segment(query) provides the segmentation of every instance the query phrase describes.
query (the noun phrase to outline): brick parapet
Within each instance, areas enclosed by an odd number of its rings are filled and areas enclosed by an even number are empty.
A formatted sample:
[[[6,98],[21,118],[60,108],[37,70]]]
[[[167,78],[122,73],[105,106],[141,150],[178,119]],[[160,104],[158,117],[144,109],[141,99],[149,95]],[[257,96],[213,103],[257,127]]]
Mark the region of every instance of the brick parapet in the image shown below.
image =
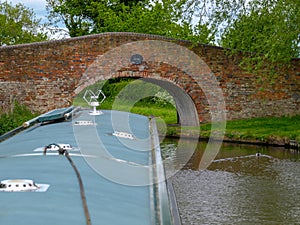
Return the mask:
[[[288,71],[282,73],[274,80],[274,84],[259,81],[256,75],[247,73],[238,66],[243,56],[242,53],[229,57],[224,49],[205,45],[194,45],[186,41],[180,41],[169,38],[153,35],[130,33],[103,33],[105,34],[92,35],[62,40],[12,46],[0,47],[0,104],[2,109],[7,109],[15,99],[24,103],[34,111],[44,112],[54,108],[68,106],[72,103],[76,88],[80,87],[85,72],[98,57],[119,46],[137,41],[148,40],[157,40],[173,42],[190,49],[197,54],[215,75],[224,94],[228,119],[234,119],[267,116],[293,115],[300,113],[300,59],[293,60]],[[210,118],[208,106],[205,96],[194,80],[183,71],[178,68],[157,63],[150,72],[139,73],[139,76],[167,80],[179,86],[194,100],[200,119],[206,122]],[[121,73],[116,72],[113,77],[124,76],[125,72]],[[88,81],[93,84],[95,77]],[[129,69],[127,73],[128,77],[132,68]]]

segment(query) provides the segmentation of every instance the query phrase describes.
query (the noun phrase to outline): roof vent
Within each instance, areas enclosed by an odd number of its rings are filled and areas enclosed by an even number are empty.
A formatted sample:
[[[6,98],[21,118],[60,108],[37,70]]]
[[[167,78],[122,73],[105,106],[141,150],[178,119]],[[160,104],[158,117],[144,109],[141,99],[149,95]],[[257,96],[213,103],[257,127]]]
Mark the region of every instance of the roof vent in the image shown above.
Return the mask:
[[[46,146],[47,151],[57,151],[61,149],[66,150],[71,150],[73,149],[71,145],[69,144],[50,144]]]
[[[90,90],[86,90],[85,95],[84,93],[83,99],[87,102],[89,106],[93,107],[93,111],[92,111],[88,114],[93,115],[100,115],[104,113],[100,111],[95,108],[97,107],[104,101],[106,97],[102,91],[103,90],[98,90],[95,94],[94,92]],[[102,100],[98,101],[100,95],[102,96]]]
[[[114,136],[121,137],[122,138],[131,139],[131,140],[135,139],[133,135],[129,133],[125,132],[115,131],[115,132],[111,134]]]
[[[5,180],[1,181],[0,186],[0,191],[5,192],[46,192],[50,185],[46,184],[36,184],[33,180],[25,179],[16,179],[14,180]]]
[[[75,121],[74,124],[75,125],[85,126],[89,126],[98,125],[92,121],[88,121],[87,119],[87,121],[83,120],[79,121]]]
[[[78,150],[78,148],[73,147],[69,144],[66,144],[61,143],[57,144],[50,144],[45,147],[41,147],[35,149],[32,151],[39,152],[44,152],[46,147],[46,149],[47,152],[52,151],[59,151],[57,150],[61,149],[69,151],[72,150],[70,151]]]

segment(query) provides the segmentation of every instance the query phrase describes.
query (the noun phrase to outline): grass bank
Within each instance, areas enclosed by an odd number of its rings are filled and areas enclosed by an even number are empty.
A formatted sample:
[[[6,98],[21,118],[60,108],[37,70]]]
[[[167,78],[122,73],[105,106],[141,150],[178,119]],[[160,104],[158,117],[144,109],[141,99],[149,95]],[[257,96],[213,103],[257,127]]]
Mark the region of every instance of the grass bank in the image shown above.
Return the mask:
[[[257,118],[238,120],[231,121],[227,121],[225,135],[225,140],[229,141],[233,141],[255,143],[269,144],[276,145],[283,145],[289,142],[289,140],[295,140],[300,142],[300,115],[295,116],[272,117],[262,118]],[[209,138],[211,131],[211,124],[202,124],[200,127],[200,138]],[[169,126],[167,134],[174,137],[180,133],[180,128]]]
[[[119,78],[97,83],[89,87],[89,89],[97,90],[102,89],[107,98],[101,105],[101,109],[112,109],[140,114],[148,116],[155,116],[158,122],[158,126],[160,133],[165,134],[170,137],[179,137],[182,128],[186,134],[191,136],[195,133],[199,133],[200,128],[200,138],[209,138],[211,133],[211,124],[203,124],[199,127],[186,127],[170,126],[177,123],[177,114],[172,97],[164,90],[156,85],[139,80],[127,78],[123,80]],[[286,143],[290,140],[297,140],[300,144],[300,115],[297,116],[273,118],[275,117],[246,119],[231,121],[227,121],[225,140],[255,143],[274,144],[282,145]],[[14,110],[7,114],[0,115],[0,135],[19,126],[25,121],[30,119],[36,116],[23,106],[15,102]],[[74,99],[74,105],[88,106],[83,98],[85,90]],[[141,97],[142,94],[149,97]]]
[[[157,117],[159,132],[170,137],[180,137],[181,128],[187,136],[192,136],[200,131],[200,138],[209,138],[211,131],[211,124],[203,124],[199,127],[189,127],[165,126],[165,124],[177,124],[177,112],[170,99],[170,96],[161,88],[153,84],[130,78],[121,79],[119,78],[106,81],[103,83],[100,82],[88,88],[96,90],[102,89],[108,98],[101,105],[102,109],[113,109],[135,113],[149,116],[151,115]],[[227,121],[225,140],[257,143],[274,144],[278,144],[282,145],[290,140],[296,140],[300,143],[300,115],[297,116],[273,118],[275,117],[247,119],[231,121]],[[75,104],[81,105],[85,104],[82,98],[84,91],[75,99]],[[145,95],[152,96],[141,99],[140,98],[141,93],[149,93]],[[160,94],[153,96],[153,91]],[[135,100],[139,98],[139,102]]]

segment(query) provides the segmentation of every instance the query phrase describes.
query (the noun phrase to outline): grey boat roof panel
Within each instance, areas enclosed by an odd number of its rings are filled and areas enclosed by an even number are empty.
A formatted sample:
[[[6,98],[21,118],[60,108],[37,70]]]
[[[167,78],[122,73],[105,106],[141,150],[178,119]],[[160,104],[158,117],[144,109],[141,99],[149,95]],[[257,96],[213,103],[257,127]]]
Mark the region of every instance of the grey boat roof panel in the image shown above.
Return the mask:
[[[107,151],[112,158],[134,163],[138,165],[149,165],[150,143],[146,140],[149,135],[149,125],[148,118],[138,115],[119,112],[115,112],[113,117],[118,117],[120,120],[116,126],[111,123],[112,111],[104,111],[103,115],[92,117],[87,116],[87,110],[73,120],[93,119],[97,125],[89,128],[82,126],[73,126],[73,121],[33,126],[0,143],[0,179],[31,179],[38,183],[50,184],[49,188],[45,193],[25,192],[0,192],[1,203],[0,216],[0,223],[9,225],[18,224],[68,225],[85,224],[85,220],[80,195],[79,185],[75,174],[66,158],[61,155],[48,155],[44,156],[42,152],[33,152],[34,149],[53,143],[67,143],[73,146],[78,147],[74,133],[78,129],[95,129]],[[91,217],[92,224],[127,225],[153,224],[154,213],[150,203],[153,199],[149,186],[130,186],[111,181],[93,169],[82,156],[76,156],[71,154],[80,154],[80,152],[70,152],[71,156],[81,175],[84,184],[87,202]],[[133,133],[138,140],[119,139],[111,134],[116,129]],[[139,174],[132,174],[132,180],[137,175],[138,179],[151,179],[148,173],[142,172]],[[126,118],[130,116],[130,130],[126,130]],[[98,161],[104,164],[112,161],[104,157]],[[131,149],[131,145],[134,141],[136,149]],[[119,176],[126,176],[129,174],[125,172]]]

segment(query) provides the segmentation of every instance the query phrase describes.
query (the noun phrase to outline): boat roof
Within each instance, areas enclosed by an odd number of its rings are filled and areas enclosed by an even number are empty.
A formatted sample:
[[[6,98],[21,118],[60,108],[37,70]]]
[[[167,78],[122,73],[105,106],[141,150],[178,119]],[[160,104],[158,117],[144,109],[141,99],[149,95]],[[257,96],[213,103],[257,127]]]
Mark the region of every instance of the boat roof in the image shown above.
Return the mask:
[[[71,112],[74,107],[72,106],[73,107],[63,108],[55,109],[46,113],[38,117],[39,122],[42,122],[52,120],[59,119],[63,118],[65,114]]]
[[[155,224],[157,213],[153,205],[155,201],[155,194],[151,183],[153,178],[149,169],[136,171],[135,167],[146,168],[151,163],[149,121],[147,117],[139,115],[123,112],[104,110],[102,115],[89,117],[88,110],[82,110],[71,120],[67,121],[42,124],[38,123],[5,140],[0,143],[0,180],[15,179],[30,179],[36,182],[51,185],[45,193],[26,192],[20,193],[16,192],[10,193],[0,192],[1,198],[0,220],[2,224],[10,225],[15,224],[37,224],[50,225],[85,224],[85,220],[78,181],[75,173],[67,159],[64,155],[53,155],[46,153],[33,151],[53,143],[61,143],[70,144],[81,151],[70,151],[69,154],[81,175],[84,186],[86,198],[92,224],[127,225],[140,225]],[[134,140],[117,137],[111,134],[115,131],[133,133]],[[92,127],[83,122],[83,125],[75,125],[77,121],[93,121]],[[116,165],[116,172],[110,173],[107,168],[113,169]],[[47,115],[56,118],[55,114]],[[130,126],[127,124],[130,116]],[[129,166],[133,170],[126,170]],[[99,142],[102,147],[99,151]],[[117,123],[111,121],[117,119]]]

